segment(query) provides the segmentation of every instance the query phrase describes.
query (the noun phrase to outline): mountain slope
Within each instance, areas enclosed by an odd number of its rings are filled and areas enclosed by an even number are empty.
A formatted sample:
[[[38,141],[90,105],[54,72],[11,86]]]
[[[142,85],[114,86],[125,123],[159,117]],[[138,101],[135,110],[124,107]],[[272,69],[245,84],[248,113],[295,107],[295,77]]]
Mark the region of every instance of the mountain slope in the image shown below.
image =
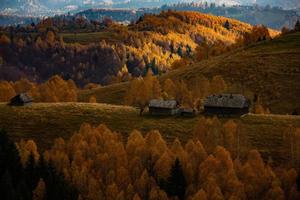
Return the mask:
[[[185,68],[172,71],[167,74],[160,77],[161,82],[167,78],[176,79],[181,79],[188,81],[196,76],[203,75],[209,78],[215,75],[222,75],[226,81],[232,85],[231,92],[248,93],[251,99],[254,93],[260,96],[264,105],[270,108],[271,112],[284,114],[294,112],[296,109],[299,113],[300,105],[300,62],[299,58],[300,52],[300,33],[294,33],[277,38],[271,41],[258,43],[245,48],[236,50],[227,54],[212,58]],[[81,91],[79,92],[80,100],[85,101],[92,95],[96,96],[99,102],[122,104],[124,100],[124,96],[128,86],[127,82],[122,84],[109,86],[98,89]]]

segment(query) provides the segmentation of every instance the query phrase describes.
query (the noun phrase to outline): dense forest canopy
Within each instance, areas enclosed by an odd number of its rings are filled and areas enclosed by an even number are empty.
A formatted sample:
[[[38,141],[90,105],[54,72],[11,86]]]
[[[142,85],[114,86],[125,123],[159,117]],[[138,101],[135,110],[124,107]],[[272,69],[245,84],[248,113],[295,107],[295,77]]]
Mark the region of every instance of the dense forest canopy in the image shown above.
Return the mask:
[[[79,199],[124,199],[128,200],[149,199],[154,200],[159,199],[164,200],[177,198],[181,200],[188,199],[198,200],[209,199],[213,200],[234,199],[262,199],[266,200],[281,199],[295,200],[299,198],[299,176],[296,168],[274,166],[271,159],[266,163],[257,150],[250,150],[244,137],[242,125],[232,120],[222,123],[216,118],[201,118],[194,130],[194,138],[183,144],[176,138],[170,145],[166,142],[158,131],[150,131],[143,136],[138,130],[133,130],[125,142],[119,134],[112,131],[104,125],[94,127],[88,124],[83,124],[80,129],[67,141],[61,138],[56,139],[52,148],[43,153],[39,153],[35,142],[31,140],[26,141],[22,140],[15,145],[7,138],[2,130],[0,136],[1,154],[9,161],[1,173],[3,180],[8,181],[9,185],[4,185],[7,189],[3,193],[7,199],[15,190],[17,195],[27,194],[29,200],[31,195],[36,199],[62,199],[58,192],[63,192],[63,199]],[[299,142],[299,129],[292,127],[286,131],[287,140],[293,136],[293,144]],[[300,161],[297,157],[291,157],[292,166]],[[28,182],[27,187],[17,190],[24,180]],[[294,156],[299,155],[299,149],[288,155]],[[7,178],[11,176],[15,178],[14,182]],[[22,175],[14,177],[15,172]],[[7,168],[14,164],[15,168]],[[30,175],[35,179],[29,179]]]

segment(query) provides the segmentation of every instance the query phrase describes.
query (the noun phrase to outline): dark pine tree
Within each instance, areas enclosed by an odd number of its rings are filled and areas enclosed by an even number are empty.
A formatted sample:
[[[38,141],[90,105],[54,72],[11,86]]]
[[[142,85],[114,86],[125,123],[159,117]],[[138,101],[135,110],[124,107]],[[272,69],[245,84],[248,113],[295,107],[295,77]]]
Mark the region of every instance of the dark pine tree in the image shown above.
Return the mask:
[[[152,62],[151,63],[151,68],[153,75],[158,75],[159,71],[157,66],[156,63],[156,58],[153,58]]]
[[[5,131],[0,129],[0,188],[1,200],[9,200],[20,199],[27,200],[31,199],[31,192],[25,183],[24,170],[21,165],[19,156],[18,151],[14,143],[10,141]]]
[[[76,189],[71,185],[65,181],[64,176],[60,173],[57,172],[51,163],[47,164],[49,165],[45,165],[45,167],[42,171],[43,176],[41,177],[44,179],[46,187],[46,195],[45,199],[50,200],[74,200],[78,198],[78,193]]]
[[[183,170],[180,162],[178,158],[176,158],[175,162],[172,166],[170,173],[170,177],[166,180],[168,181],[163,181],[161,187],[165,190],[169,197],[173,197],[177,196],[180,200],[183,200],[185,196],[185,193],[187,185],[183,172]]]
[[[177,52],[177,54],[181,57],[183,57],[183,51],[181,46],[179,46]]]
[[[228,31],[229,30],[231,29],[231,25],[227,19],[224,25],[224,29],[225,27]]]
[[[26,163],[25,172],[25,176],[27,183],[28,188],[29,186],[30,191],[33,191],[35,189],[40,178],[40,175],[37,166],[35,162],[34,155],[31,153],[27,162]]]
[[[171,54],[175,53],[175,51],[174,44],[172,42],[170,45],[170,50]]]
[[[78,192],[72,185],[65,181],[64,176],[56,171],[54,167],[50,164],[46,164],[42,156],[41,157],[39,163],[35,163],[34,156],[31,154],[26,164],[25,168],[22,167],[18,151],[15,145],[8,137],[5,131],[0,129],[0,188],[1,200],[32,200],[32,192],[36,187],[39,180],[41,177],[45,181],[46,187],[46,191],[45,200],[76,200],[78,197]]]
[[[300,31],[300,21],[298,19],[297,21],[294,28],[295,31]]]
[[[192,51],[191,47],[187,44],[186,47],[186,55],[187,57],[191,57]]]
[[[299,172],[296,180],[297,187],[297,189],[300,193],[300,175]]]

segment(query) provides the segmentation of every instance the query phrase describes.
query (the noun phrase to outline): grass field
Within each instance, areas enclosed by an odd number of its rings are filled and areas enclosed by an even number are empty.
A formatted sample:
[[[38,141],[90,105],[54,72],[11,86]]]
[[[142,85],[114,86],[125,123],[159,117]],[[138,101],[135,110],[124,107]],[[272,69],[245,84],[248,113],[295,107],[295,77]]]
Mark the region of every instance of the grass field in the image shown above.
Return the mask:
[[[22,139],[34,139],[41,150],[49,148],[52,144],[55,138],[60,137],[67,139],[76,131],[77,131],[82,123],[87,122],[96,125],[102,123],[106,124],[109,128],[122,134],[125,138],[134,129],[140,130],[144,133],[152,129],[156,129],[160,131],[164,138],[169,142],[173,141],[177,137],[184,143],[192,137],[193,130],[195,125],[201,116],[193,118],[171,117],[156,117],[145,115],[140,117],[137,109],[132,107],[103,104],[77,103],[37,103],[30,106],[22,107],[10,107],[4,104],[0,104],[0,127],[5,128],[11,137],[16,141]],[[262,153],[265,158],[272,156],[275,161],[282,162],[286,161],[285,153],[287,150],[284,146],[282,138],[282,132],[289,124],[300,127],[300,116],[270,115],[254,115],[250,114],[240,118],[235,118],[234,120],[242,122],[245,128],[245,134],[249,141],[252,148],[256,148]],[[228,119],[220,119],[224,122]]]
[[[193,65],[169,72],[170,73],[160,76],[161,82],[167,78],[178,79],[187,81],[199,75],[204,75],[209,78],[215,75],[222,75],[226,81],[232,85],[241,86],[241,79],[245,79],[244,87],[246,91],[257,92],[263,99],[266,106],[270,108],[271,112],[282,114],[290,113],[297,109],[300,113],[300,58],[300,33],[294,33],[273,40],[268,42],[263,42],[230,52],[224,55],[212,58]],[[129,85],[124,83],[103,87],[98,89],[82,91],[79,92],[79,100],[86,101],[91,95],[95,95],[98,102],[118,104],[123,104],[126,91]],[[237,92],[242,93],[241,89],[236,89],[231,92]]]
[[[82,123],[87,122],[96,125],[103,123],[113,130],[120,132],[126,137],[134,128],[144,132],[153,129],[159,129],[164,134],[165,138],[169,140],[178,137],[184,141],[188,139],[195,123],[197,122],[197,118],[182,118],[176,117],[160,118],[148,116],[147,115],[140,117],[138,110],[132,107],[101,104],[79,103],[38,103],[30,106],[22,107],[10,107],[0,103],[0,127],[5,128],[9,133],[11,137],[17,140],[23,138],[32,138],[38,142],[41,147],[49,147],[55,138],[59,137],[68,138],[76,131],[77,131]]]

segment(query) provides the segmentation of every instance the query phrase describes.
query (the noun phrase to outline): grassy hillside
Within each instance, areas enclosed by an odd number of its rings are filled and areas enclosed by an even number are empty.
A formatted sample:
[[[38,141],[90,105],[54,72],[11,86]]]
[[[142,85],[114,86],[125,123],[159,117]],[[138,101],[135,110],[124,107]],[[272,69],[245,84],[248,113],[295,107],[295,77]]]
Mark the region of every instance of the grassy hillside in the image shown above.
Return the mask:
[[[183,79],[187,81],[202,74],[210,78],[215,75],[222,75],[226,81],[232,85],[231,92],[247,93],[258,94],[262,99],[264,104],[271,109],[271,112],[284,114],[289,113],[295,110],[300,110],[300,62],[299,58],[300,54],[300,33],[294,33],[277,38],[267,42],[263,42],[240,49],[234,51],[227,54],[212,58],[185,68],[178,69],[160,77],[163,82],[166,78],[179,79]],[[84,91],[79,92],[80,100],[86,100],[90,95],[95,94],[99,102],[110,103],[115,103],[122,104],[127,86],[126,84],[119,84],[101,88],[96,90]]]
[[[40,149],[45,149],[51,146],[55,138],[60,137],[67,139],[77,130],[83,122],[87,122],[96,125],[104,123],[110,128],[122,134],[125,138],[134,129],[140,130],[144,133],[152,129],[158,129],[166,140],[170,142],[177,137],[184,143],[191,138],[194,127],[201,116],[194,118],[170,117],[162,117],[144,116],[140,117],[137,109],[131,107],[102,104],[74,103],[53,103],[51,104],[41,103],[25,107],[10,107],[0,103],[0,127],[5,128],[13,139],[17,141],[21,139],[33,139],[37,142]],[[235,118],[235,122],[242,122],[247,139],[251,148],[256,148],[262,153],[265,158],[272,156],[275,161],[282,162],[286,160],[286,154],[287,150],[283,143],[282,136],[283,129],[290,124],[300,128],[300,116],[270,115],[247,115],[241,118]],[[222,122],[228,119],[221,119]]]
[[[68,138],[76,131],[77,131],[82,123],[87,122],[96,125],[103,123],[113,130],[120,132],[125,136],[134,129],[137,129],[143,131],[148,131],[152,129],[159,129],[166,139],[173,139],[176,137],[180,138],[183,142],[190,138],[194,125],[197,121],[197,118],[164,117],[162,118],[147,116],[140,117],[138,110],[132,107],[103,104],[79,103],[36,103],[31,106],[21,107],[10,107],[2,103],[0,106],[0,127],[6,129],[9,133],[11,137],[17,140],[23,138],[25,139],[32,138],[37,141],[41,148],[49,147],[55,138],[59,137]]]

